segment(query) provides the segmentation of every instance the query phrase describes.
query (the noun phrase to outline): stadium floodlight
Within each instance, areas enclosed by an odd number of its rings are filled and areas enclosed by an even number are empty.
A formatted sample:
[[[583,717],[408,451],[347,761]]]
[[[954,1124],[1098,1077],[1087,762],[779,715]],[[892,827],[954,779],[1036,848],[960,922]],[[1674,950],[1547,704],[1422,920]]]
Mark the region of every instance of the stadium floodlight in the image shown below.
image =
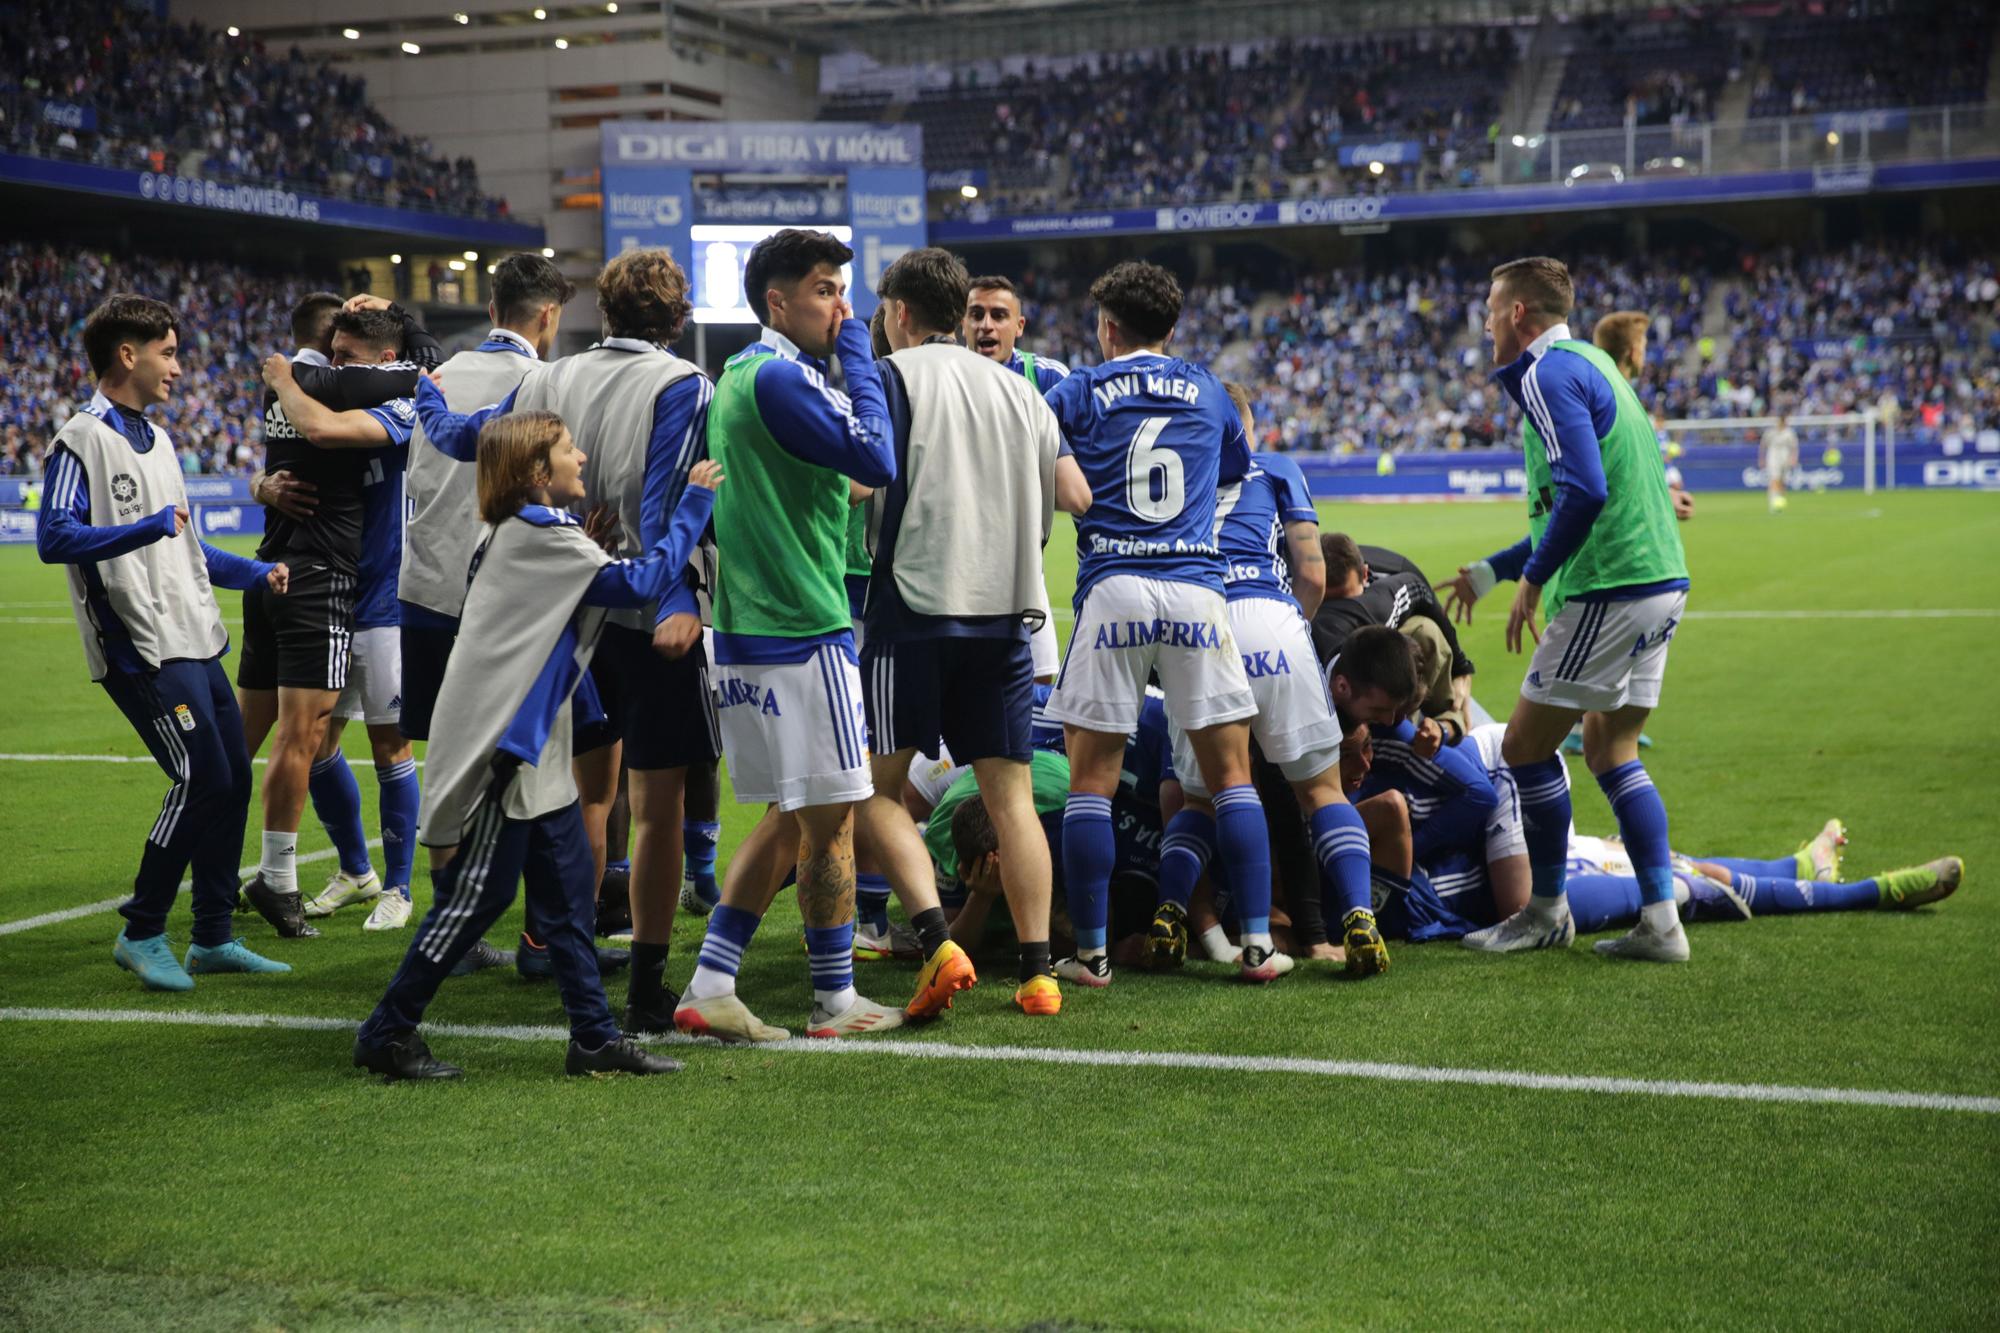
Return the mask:
[[[463,252],[463,258],[468,261],[478,261],[479,255],[477,251],[469,249]]]
[[[349,40],[358,40],[361,34],[358,29],[351,27],[347,27],[342,29],[342,36]]]
[[[403,261],[404,256],[400,253],[392,253],[389,257],[389,262],[393,265],[400,265]]]
[[[1842,139],[1837,131],[1829,130],[1826,135],[1825,140],[1828,146],[1833,147],[1838,147]]]
[[[1371,160],[1368,165],[1368,169],[1371,175],[1379,176],[1383,174],[1385,170],[1384,162],[1378,160]]]
[[[491,275],[497,273],[497,264],[489,264],[486,267],[487,274]]]
[[[401,50],[406,54],[415,56],[421,53],[421,46],[417,43],[409,41],[405,41],[401,43]]]
[[[619,6],[616,0],[608,0],[605,7],[607,13],[616,15],[619,11]]]
[[[533,18],[540,22],[547,19],[547,10],[539,7],[532,11]]]
[[[239,27],[232,25],[226,29],[227,35],[232,38],[240,37],[241,33]]]
[[[449,260],[448,267],[452,272],[464,272],[467,268],[465,261],[457,259]]]
[[[555,250],[551,247],[544,247],[541,252],[544,258],[553,259],[555,255]]]
[[[565,38],[556,38],[553,44],[555,49],[560,50],[567,50],[569,46],[569,41]]]
[[[1516,148],[1523,148],[1527,146],[1527,141],[1525,137],[1519,134],[1516,134],[1511,137],[1511,145]]]
[[[461,25],[468,25],[470,20],[468,14],[464,12],[454,12],[452,16],[455,22]]]
[[[977,186],[970,183],[966,183],[960,187],[960,192],[963,198],[970,200],[978,198],[979,190]]]

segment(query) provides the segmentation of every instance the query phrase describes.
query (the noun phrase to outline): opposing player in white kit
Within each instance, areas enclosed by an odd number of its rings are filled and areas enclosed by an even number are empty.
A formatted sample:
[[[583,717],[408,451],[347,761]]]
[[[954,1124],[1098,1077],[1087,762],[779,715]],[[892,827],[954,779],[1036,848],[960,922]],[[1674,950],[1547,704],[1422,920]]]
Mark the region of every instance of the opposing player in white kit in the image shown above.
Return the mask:
[[[1230,625],[1223,594],[1224,565],[1215,538],[1217,487],[1243,479],[1251,465],[1241,419],[1217,375],[1163,351],[1181,314],[1181,289],[1172,274],[1156,265],[1128,260],[1113,267],[1091,286],[1104,364],[1074,372],[1048,394],[1066,443],[1091,486],[1092,504],[1077,520],[1079,553],[1076,626],[1046,714],[1064,724],[1072,774],[1063,832],[1063,879],[1079,952],[1056,965],[1057,976],[1089,986],[1109,985],[1108,890],[1115,854],[1111,801],[1119,786],[1126,740],[1135,728],[1149,675],[1157,672],[1170,718],[1188,733],[1204,787],[1213,794],[1222,859],[1243,923],[1242,976],[1265,982],[1281,974],[1271,942],[1269,846],[1261,803],[1250,778],[1248,721],[1258,710]]]
[[[1259,711],[1249,724],[1263,753],[1293,786],[1308,820],[1324,883],[1337,896],[1348,972],[1365,977],[1387,969],[1388,955],[1370,905],[1369,848],[1365,825],[1343,795],[1339,766],[1342,731],[1315,655],[1308,619],[1326,588],[1317,517],[1308,486],[1296,463],[1282,455],[1258,455],[1241,481],[1223,486],[1217,504],[1228,618]],[[1188,804],[1168,822],[1161,852],[1160,905],[1149,935],[1149,962],[1155,967],[1179,965],[1188,946],[1187,904],[1217,839],[1214,809],[1189,732],[1171,723],[1175,764]],[[1254,436],[1247,391],[1234,383],[1227,386],[1247,438]],[[1291,969],[1292,958],[1277,952],[1268,961],[1276,976]]]

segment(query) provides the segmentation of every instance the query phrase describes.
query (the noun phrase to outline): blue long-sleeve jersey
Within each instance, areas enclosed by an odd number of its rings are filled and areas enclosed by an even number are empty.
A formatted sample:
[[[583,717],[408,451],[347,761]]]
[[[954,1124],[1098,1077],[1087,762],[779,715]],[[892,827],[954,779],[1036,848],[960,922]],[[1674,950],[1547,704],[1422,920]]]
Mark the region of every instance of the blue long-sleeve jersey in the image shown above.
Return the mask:
[[[879,369],[874,361],[865,323],[848,318],[837,335],[836,347],[846,384],[846,393],[833,389],[825,380],[825,365],[773,330],[762,329],[759,342],[778,354],[758,367],[754,385],[758,412],[775,442],[797,458],[835,470],[868,487],[886,486],[896,478],[896,459],[893,427]]]
[[[1481,838],[1487,816],[1499,802],[1476,744],[1443,745],[1434,757],[1422,758],[1413,748],[1415,729],[1407,720],[1393,729],[1370,727],[1374,766],[1355,797],[1356,802],[1393,786],[1409,800],[1415,857],[1420,861],[1445,849],[1470,843]]]
[[[86,596],[96,614],[108,662],[124,671],[148,670],[106,597],[96,565],[174,535],[174,511],[172,505],[127,524],[97,525],[91,524],[90,485],[84,464],[70,449],[58,447],[50,460],[45,480],[43,506],[37,520],[37,552],[43,563],[80,565],[85,582]],[[233,590],[247,589],[270,574],[275,565],[226,551],[199,541],[212,585]],[[155,446],[151,429],[143,414],[116,404],[105,420],[116,427],[137,453],[147,453]]]
[[[667,532],[675,499],[685,492],[687,475],[695,463],[707,456],[706,416],[714,385],[703,375],[689,375],[671,384],[657,399],[647,449],[642,490],[641,547],[650,551]],[[467,414],[451,413],[434,381],[420,381],[416,396],[417,413],[429,444],[460,462],[476,459],[478,432],[489,419],[513,412],[518,388],[500,402]],[[682,579],[670,579],[659,596],[658,620],[679,613],[698,613],[695,591]],[[626,341],[607,339],[606,344]]]
[[[1602,466],[1600,441],[1610,433],[1618,412],[1613,387],[1586,359],[1569,356],[1547,358],[1546,351],[1557,341],[1571,337],[1567,324],[1559,324],[1541,334],[1516,360],[1496,373],[1495,379],[1532,422],[1544,442],[1555,491],[1554,503],[1539,546],[1526,539],[1489,560],[1497,576],[1519,578],[1543,586],[1584,543],[1609,495]],[[1503,559],[1511,573],[1502,574]]]
[[[715,492],[701,487],[686,487],[670,522],[658,540],[642,557],[612,561],[598,570],[581,599],[583,605],[615,609],[644,606],[660,596],[686,564],[709,521]],[[561,708],[574,691],[589,690],[589,678],[576,664],[578,633],[573,617],[562,633],[499,742],[497,750],[531,764],[537,763]],[[541,527],[578,525],[576,517],[567,511],[531,503],[517,515],[523,520]],[[584,706],[586,712],[598,711],[593,697]]]

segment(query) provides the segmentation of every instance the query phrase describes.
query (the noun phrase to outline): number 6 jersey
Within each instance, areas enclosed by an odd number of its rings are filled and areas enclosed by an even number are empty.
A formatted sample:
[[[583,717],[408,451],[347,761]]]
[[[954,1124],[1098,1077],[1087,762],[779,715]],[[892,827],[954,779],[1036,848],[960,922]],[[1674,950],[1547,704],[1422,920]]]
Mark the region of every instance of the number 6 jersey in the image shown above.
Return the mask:
[[[1220,378],[1206,368],[1157,352],[1139,351],[1093,367],[1079,368],[1046,395],[1065,436],[1064,452],[1074,456],[1092,488],[1090,511],[1077,519],[1079,560],[1076,606],[1098,580],[1117,574],[1191,583],[1222,592],[1225,572],[1217,539],[1217,487],[1243,478],[1251,459],[1239,416]]]

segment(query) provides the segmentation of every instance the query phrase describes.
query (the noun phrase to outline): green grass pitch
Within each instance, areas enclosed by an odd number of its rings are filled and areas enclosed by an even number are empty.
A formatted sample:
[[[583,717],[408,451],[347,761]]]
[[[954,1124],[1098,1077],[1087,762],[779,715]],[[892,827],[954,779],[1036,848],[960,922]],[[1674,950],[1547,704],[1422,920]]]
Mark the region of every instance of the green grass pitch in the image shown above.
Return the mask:
[[[1973,1111],[1399,1082],[1244,1067],[1202,1069],[690,1047],[678,1078],[568,1081],[555,1041],[438,1035],[433,1045],[469,1070],[458,1085],[383,1087],[349,1068],[346,1031],[16,1019],[0,1026],[0,1328],[792,1327],[1801,1326],[1991,1327],[2000,1238],[2000,1116]],[[1287,1057],[1627,1078],[2000,1096],[2000,846],[1990,665],[2000,641],[2000,506],[1990,494],[1803,495],[1774,519],[1757,496],[1707,496],[1685,533],[1695,585],[1647,755],[1684,851],[1780,856],[1834,814],[1852,826],[1851,874],[1958,853],[1968,885],[1940,908],[1696,927],[1689,967],[1614,966],[1587,949],[1495,960],[1445,945],[1397,948],[1387,977],[1357,985],[1310,966],[1268,990],[1242,990],[1210,966],[1071,994],[1054,1022],[1014,1015],[1004,957],[944,1022],[895,1042]],[[119,895],[163,789],[159,772],[141,764],[29,762],[18,755],[139,754],[136,739],[85,673],[58,572],[0,550],[0,923]],[[148,995],[108,960],[119,919],[104,912],[0,937],[0,1007],[361,1019],[409,938],[366,935],[343,913],[318,941],[251,941],[298,968],[289,978],[207,978],[191,997]],[[1415,555],[1435,577],[1519,534],[1519,506],[1325,506],[1328,523]],[[797,1026],[809,1001],[794,908],[781,904],[750,951],[741,989],[760,1014]],[[501,973],[451,983],[432,1011],[439,1024],[548,1025],[561,1021],[553,992]],[[1505,606],[1496,596],[1469,631],[1481,700],[1504,713],[1524,667],[1499,644]],[[911,973],[882,962],[860,966],[864,990],[901,1002]],[[1576,804],[1585,832],[1610,832],[1609,810],[1585,777]],[[682,921],[670,978],[684,982],[702,926]],[[1073,574],[1066,537],[1051,545],[1052,588]],[[751,813],[725,805],[725,856]],[[1843,611],[1973,612],[1898,619]]]

